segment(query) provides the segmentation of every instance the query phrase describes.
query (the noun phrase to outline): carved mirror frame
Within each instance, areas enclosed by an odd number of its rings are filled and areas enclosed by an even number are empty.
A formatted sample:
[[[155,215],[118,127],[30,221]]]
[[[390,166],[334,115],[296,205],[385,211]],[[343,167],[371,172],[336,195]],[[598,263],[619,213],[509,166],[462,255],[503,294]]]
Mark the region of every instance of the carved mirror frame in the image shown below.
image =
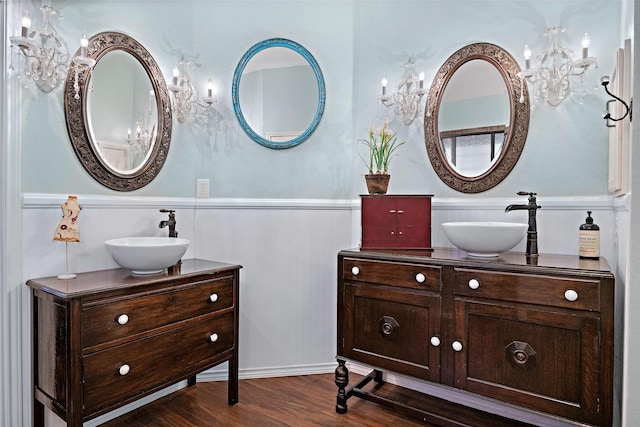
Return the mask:
[[[282,38],[273,38],[259,42],[254,45],[243,55],[236,68],[234,73],[232,85],[232,102],[237,120],[244,131],[252,140],[265,147],[273,149],[287,149],[298,145],[308,139],[318,126],[323,115],[326,99],[326,90],[324,78],[321,69],[314,57],[305,47],[294,41]],[[264,50],[273,47],[282,47],[290,49],[299,54],[307,61],[314,73],[318,87],[318,102],[315,115],[307,129],[299,135],[292,139],[287,141],[272,141],[257,133],[248,123],[242,111],[240,103],[240,85],[243,72],[248,63],[255,55]]]
[[[96,60],[96,66],[100,59],[110,51],[120,50],[130,54],[143,66],[153,86],[158,114],[158,130],[152,150],[144,165],[130,174],[120,173],[105,165],[88,130],[87,94],[89,89],[91,68],[80,71],[76,77],[80,92],[80,99],[76,99],[75,74],[72,66],[68,73],[64,93],[64,108],[68,133],[75,152],[82,165],[91,176],[102,185],[117,191],[134,191],[148,184],[157,176],[164,164],[169,150],[172,130],[172,114],[169,95],[162,72],[152,56],[140,43],[131,37],[118,32],[103,32],[90,37],[86,55]]]
[[[447,59],[435,75],[428,97],[425,109],[424,126],[426,148],[431,163],[436,173],[445,184],[458,191],[465,193],[478,193],[491,189],[501,182],[511,171],[519,159],[526,141],[530,117],[530,102],[527,88],[517,75],[521,70],[517,62],[507,51],[496,45],[488,43],[473,43],[458,50]],[[456,70],[466,63],[475,59],[484,60],[494,65],[504,80],[509,98],[510,110],[509,127],[502,150],[496,162],[486,171],[479,176],[467,177],[454,170],[447,160],[439,134],[438,119],[440,106],[446,86]]]

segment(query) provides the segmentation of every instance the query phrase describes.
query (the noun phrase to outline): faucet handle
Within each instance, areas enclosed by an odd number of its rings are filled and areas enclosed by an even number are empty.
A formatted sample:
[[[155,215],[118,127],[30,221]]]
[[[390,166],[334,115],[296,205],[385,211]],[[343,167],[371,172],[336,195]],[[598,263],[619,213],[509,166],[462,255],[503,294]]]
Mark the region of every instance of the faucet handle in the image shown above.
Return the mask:
[[[169,213],[171,214],[175,212],[175,210],[169,209],[160,209],[159,212],[164,213]]]
[[[519,191],[518,193],[517,191],[517,195],[524,196],[534,196],[538,194],[534,192]]]

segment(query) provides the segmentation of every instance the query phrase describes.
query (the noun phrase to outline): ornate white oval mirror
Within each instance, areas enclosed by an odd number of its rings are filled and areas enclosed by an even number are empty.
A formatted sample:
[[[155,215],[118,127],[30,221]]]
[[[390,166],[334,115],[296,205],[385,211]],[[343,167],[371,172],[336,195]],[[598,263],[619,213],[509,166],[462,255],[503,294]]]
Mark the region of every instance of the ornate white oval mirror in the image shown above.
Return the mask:
[[[65,111],[68,132],[75,151],[85,169],[102,185],[120,191],[131,191],[145,186],[155,178],[164,164],[169,148],[172,122],[169,96],[163,76],[154,59],[142,45],[129,36],[114,32],[105,32],[93,36],[89,41],[87,55],[97,61],[91,71],[82,71],[78,76],[80,99],[76,97],[74,72],[70,70],[65,89]]]
[[[277,38],[262,41],[250,48],[241,59],[234,74],[232,89],[232,98],[235,114],[245,133],[252,139],[265,147],[277,149],[289,148],[298,145],[309,137],[317,127],[323,113],[325,101],[325,88],[323,75],[313,56],[302,46],[290,40]]]
[[[487,43],[475,43],[458,50],[446,61],[437,73],[430,90],[425,111],[425,140],[429,157],[434,169],[443,182],[460,192],[473,193],[482,192],[494,187],[506,177],[515,165],[522,151],[527,136],[529,120],[529,99],[526,87],[522,87],[517,75],[521,68],[509,53],[495,45]]]

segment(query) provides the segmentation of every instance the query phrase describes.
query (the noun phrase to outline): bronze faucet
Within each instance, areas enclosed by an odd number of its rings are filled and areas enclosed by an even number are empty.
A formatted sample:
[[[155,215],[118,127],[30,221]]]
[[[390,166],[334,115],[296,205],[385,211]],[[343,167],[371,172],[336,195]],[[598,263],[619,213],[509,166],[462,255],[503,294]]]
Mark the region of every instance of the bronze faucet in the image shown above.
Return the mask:
[[[178,233],[176,229],[175,211],[168,209],[160,209],[159,212],[164,213],[170,214],[168,220],[161,221],[159,224],[159,228],[163,228],[168,226],[169,230],[169,237],[178,238]]]
[[[537,205],[536,198],[537,193],[520,191],[516,194],[522,196],[529,195],[528,204],[513,204],[509,205],[505,208],[505,212],[509,212],[513,210],[528,210],[529,216],[527,236],[526,256],[531,257],[538,257],[537,234],[536,211],[542,207]]]

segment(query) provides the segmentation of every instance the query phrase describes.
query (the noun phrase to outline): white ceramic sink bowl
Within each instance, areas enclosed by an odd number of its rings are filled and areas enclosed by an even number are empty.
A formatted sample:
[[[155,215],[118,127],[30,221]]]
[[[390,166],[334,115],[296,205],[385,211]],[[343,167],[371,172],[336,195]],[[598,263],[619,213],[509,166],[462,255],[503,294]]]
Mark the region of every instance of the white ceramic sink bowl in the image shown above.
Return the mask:
[[[157,237],[124,237],[105,241],[104,244],[116,263],[125,268],[131,269],[134,274],[149,274],[161,272],[165,268],[172,266],[183,256],[189,245],[189,240],[181,238]]]
[[[497,257],[500,252],[504,252],[510,250],[518,244],[526,234],[529,225],[525,223],[491,222],[449,222],[442,224],[446,235],[453,245],[467,252],[470,256],[487,257]]]

